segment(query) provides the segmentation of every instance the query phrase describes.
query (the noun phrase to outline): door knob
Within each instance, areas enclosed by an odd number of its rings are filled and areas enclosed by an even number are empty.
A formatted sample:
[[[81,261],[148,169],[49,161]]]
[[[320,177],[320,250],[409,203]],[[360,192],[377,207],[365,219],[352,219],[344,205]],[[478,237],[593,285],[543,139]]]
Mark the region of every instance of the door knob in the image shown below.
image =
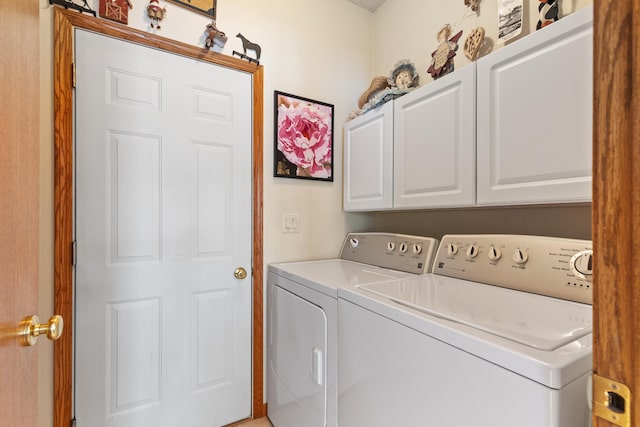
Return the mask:
[[[63,332],[64,324],[62,316],[58,315],[52,316],[47,323],[40,323],[40,319],[35,314],[24,318],[21,322],[16,333],[22,346],[33,346],[37,341],[40,335],[45,334],[51,340],[55,340],[59,339]]]
[[[247,277],[247,273],[245,269],[241,267],[239,267],[235,269],[234,273],[234,277],[238,279],[244,279]]]

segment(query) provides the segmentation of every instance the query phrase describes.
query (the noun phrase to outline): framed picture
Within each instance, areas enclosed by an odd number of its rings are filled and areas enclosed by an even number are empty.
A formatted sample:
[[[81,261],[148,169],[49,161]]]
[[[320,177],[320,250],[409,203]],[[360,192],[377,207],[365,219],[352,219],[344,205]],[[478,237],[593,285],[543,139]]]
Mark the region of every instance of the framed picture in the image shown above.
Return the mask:
[[[216,19],[217,4],[217,0],[165,0],[166,2],[175,4],[211,18]]]
[[[334,105],[282,92],[274,91],[274,177],[296,178],[329,181],[333,181],[333,121]]]

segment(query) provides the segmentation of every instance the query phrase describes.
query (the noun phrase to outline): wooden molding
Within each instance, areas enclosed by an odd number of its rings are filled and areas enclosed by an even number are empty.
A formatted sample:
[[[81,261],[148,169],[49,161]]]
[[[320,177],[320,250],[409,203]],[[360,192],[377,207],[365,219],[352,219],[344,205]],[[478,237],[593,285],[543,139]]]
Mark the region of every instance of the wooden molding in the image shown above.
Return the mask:
[[[593,326],[594,342],[593,355],[594,373],[627,385],[632,391],[632,402],[627,402],[632,421],[640,419],[640,369],[638,364],[640,313],[637,306],[640,296],[640,252],[634,249],[640,238],[640,107],[640,28],[637,24],[640,17],[640,3],[636,1],[598,0],[594,2],[594,104],[593,127],[593,200],[592,224],[594,255],[594,313]],[[612,425],[607,421],[594,417],[594,427],[603,427]]]
[[[73,415],[73,276],[72,257],[73,225],[73,77],[74,28],[80,28],[113,37],[253,74],[253,187],[252,191],[253,225],[252,269],[253,273],[253,358],[252,401],[253,418],[266,415],[263,392],[263,182],[263,67],[246,61],[128,27],[124,25],[56,7],[54,13],[54,146],[55,152],[54,183],[54,302],[55,312],[62,315],[65,320],[65,335],[54,345],[54,427],[68,427]]]

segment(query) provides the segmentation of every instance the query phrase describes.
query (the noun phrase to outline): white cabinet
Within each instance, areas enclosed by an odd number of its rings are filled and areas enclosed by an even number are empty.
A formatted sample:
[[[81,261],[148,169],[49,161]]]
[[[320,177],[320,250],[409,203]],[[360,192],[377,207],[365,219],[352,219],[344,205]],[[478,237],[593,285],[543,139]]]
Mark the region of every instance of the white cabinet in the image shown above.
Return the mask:
[[[346,123],[344,127],[344,166],[343,207],[344,211],[364,211],[388,209],[392,208],[393,164],[393,102],[388,102],[380,108],[373,110]]]
[[[393,207],[398,209],[473,206],[475,201],[475,64],[470,64],[460,69],[399,98],[394,101],[394,196]]]
[[[587,202],[591,201],[592,161],[593,6],[588,6],[479,60],[361,116],[347,123],[344,129],[344,211],[424,208]]]
[[[461,69],[346,123],[344,130],[344,183],[343,206],[345,211],[349,211],[469,206],[474,204],[475,192],[475,63]]]
[[[589,6],[477,61],[477,203],[481,205],[501,205],[591,201],[592,125],[593,8]]]

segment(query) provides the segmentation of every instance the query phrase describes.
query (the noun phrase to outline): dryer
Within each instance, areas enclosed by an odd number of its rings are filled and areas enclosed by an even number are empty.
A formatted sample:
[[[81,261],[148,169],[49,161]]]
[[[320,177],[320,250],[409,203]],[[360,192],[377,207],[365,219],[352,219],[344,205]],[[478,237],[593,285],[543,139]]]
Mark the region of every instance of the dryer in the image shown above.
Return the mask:
[[[362,426],[373,427],[435,425],[445,427],[585,427],[590,419],[586,391],[592,363],[592,280],[592,254],[590,241],[530,236],[498,235],[449,235],[443,237],[430,274],[376,284],[343,286],[339,291],[339,425],[344,426]]]
[[[337,296],[339,287],[350,285],[368,285],[419,276],[430,271],[438,241],[432,238],[385,233],[349,233],[344,240],[339,258],[275,264],[269,265],[267,279],[267,382],[268,416],[274,427],[337,427]]]

